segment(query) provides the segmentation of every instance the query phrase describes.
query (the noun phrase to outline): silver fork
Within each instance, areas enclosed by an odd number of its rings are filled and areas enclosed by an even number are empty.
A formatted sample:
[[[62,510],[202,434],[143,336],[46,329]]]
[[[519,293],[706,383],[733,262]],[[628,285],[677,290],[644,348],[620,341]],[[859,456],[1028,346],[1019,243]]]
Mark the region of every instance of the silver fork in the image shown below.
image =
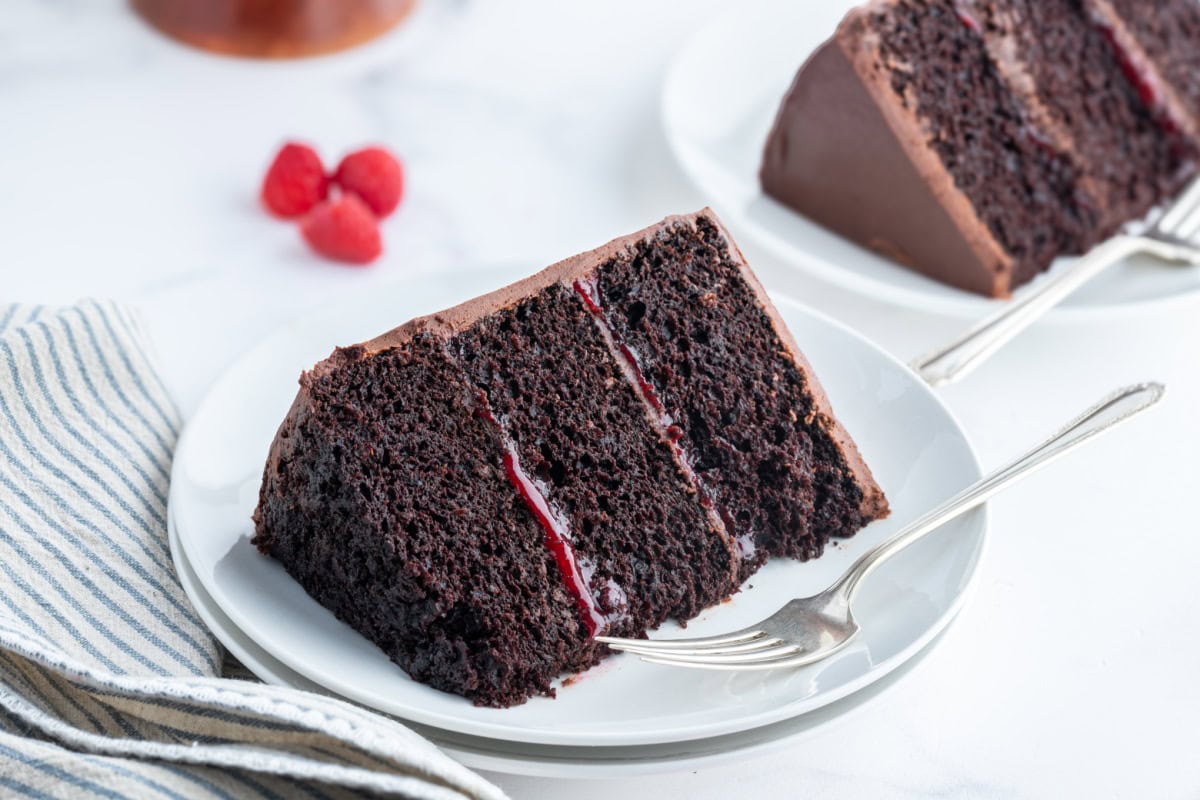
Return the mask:
[[[860,557],[836,583],[816,596],[792,600],[776,613],[756,624],[723,635],[673,640],[650,640],[597,636],[596,640],[616,650],[637,654],[645,661],[678,666],[723,670],[759,670],[805,666],[838,652],[854,638],[859,628],[851,613],[851,602],[863,579],[886,560],[944,524],[979,505],[1014,482],[1101,433],[1157,403],[1164,391],[1162,384],[1148,383],[1127,387],[1112,394],[1037,447],[1006,466],[975,483]]]
[[[938,386],[953,382],[965,376],[1058,303],[1105,269],[1131,255],[1144,253],[1172,262],[1200,264],[1200,179],[1196,179],[1176,201],[1149,224],[1130,226],[1126,233],[1112,237],[1094,248],[1064,271],[1045,279],[995,314],[974,325],[954,341],[911,362],[910,366],[931,385]]]

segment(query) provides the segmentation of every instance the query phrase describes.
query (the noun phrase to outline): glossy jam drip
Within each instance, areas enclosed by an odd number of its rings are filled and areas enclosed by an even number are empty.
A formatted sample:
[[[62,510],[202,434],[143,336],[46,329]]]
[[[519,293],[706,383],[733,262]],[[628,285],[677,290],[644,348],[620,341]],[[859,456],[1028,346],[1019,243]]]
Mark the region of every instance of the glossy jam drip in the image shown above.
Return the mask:
[[[645,376],[636,352],[622,341],[606,320],[594,282],[581,279],[573,282],[573,287],[602,329],[618,350],[632,373],[640,395],[654,413],[664,435],[664,441],[672,450],[687,479],[697,489],[700,506],[709,511],[721,511],[717,518],[721,520],[722,535],[731,546],[734,556],[740,560],[753,556],[754,548],[750,534],[743,536],[750,543],[748,548],[739,540],[733,539],[731,522],[722,509],[717,509],[708,489],[694,470],[693,462],[683,444],[684,432],[667,411],[658,397],[654,387]]]
[[[594,283],[580,278],[573,283],[573,288],[583,300],[586,306],[593,315],[599,319],[603,319],[603,310],[600,305],[599,300]]]
[[[504,445],[503,462],[507,478],[523,500],[543,530],[545,544],[552,554],[563,578],[565,587],[575,600],[589,637],[593,636],[608,626],[608,621],[598,608],[569,538],[567,524],[550,506],[543,492],[523,469],[516,445],[507,435],[487,404],[486,397],[481,395],[477,413],[492,424],[500,434]]]

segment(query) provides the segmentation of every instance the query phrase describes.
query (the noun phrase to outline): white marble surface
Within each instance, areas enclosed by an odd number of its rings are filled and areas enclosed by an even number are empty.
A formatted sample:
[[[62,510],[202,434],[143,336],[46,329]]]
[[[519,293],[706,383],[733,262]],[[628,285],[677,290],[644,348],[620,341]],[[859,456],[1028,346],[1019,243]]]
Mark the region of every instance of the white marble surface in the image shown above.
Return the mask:
[[[685,35],[723,6],[716,0],[443,2],[425,24],[344,57],[284,66],[214,58],[176,47],[143,27],[118,0],[5,0],[0,19],[0,299],[60,303],[86,295],[114,296],[143,308],[184,412],[194,409],[208,383],[249,343],[304,310],[410,275],[518,258],[536,266],[704,202],[673,166],[658,126],[657,101],[662,70]],[[1199,489],[1200,305],[1112,321],[1042,324],[945,397],[972,435],[986,465],[995,465],[1120,383],[1157,378],[1170,386],[1161,408],[994,501],[994,534],[977,593],[957,623],[921,667],[861,712],[780,754],[693,772],[622,781],[568,781],[489,776],[520,798],[933,797],[1195,797],[1200,795],[1200,639],[1195,634],[1200,601],[1200,530],[1189,501]],[[309,138],[329,157],[367,141],[385,142],[408,160],[410,191],[401,212],[385,223],[386,256],[369,270],[338,267],[310,257],[293,226],[269,220],[255,205],[258,179],[275,146],[285,137]],[[747,246],[764,281],[849,322],[901,357],[911,357],[954,332],[957,324],[880,305],[825,287]]]

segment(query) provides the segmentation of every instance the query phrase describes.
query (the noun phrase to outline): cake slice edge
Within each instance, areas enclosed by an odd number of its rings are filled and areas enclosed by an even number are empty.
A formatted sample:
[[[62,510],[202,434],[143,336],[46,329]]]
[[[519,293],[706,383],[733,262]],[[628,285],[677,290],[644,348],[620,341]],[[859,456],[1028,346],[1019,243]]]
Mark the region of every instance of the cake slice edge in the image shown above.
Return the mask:
[[[862,455],[855,441],[835,414],[826,392],[810,363],[800,348],[767,292],[753,271],[749,269],[747,260],[725,226],[711,210],[706,208],[696,216],[704,216],[711,222],[722,237],[741,269],[742,276],[769,318],[777,335],[805,377],[807,387],[818,409],[820,425],[829,435],[838,448],[864,493],[858,510],[865,519],[874,520],[886,518],[890,513],[890,504]]]
[[[916,115],[900,113],[878,85],[862,76],[870,67],[846,50],[837,35],[820,47],[798,71],[779,108],[766,143],[759,178],[765,193],[831,230],[909,268],[959,288],[989,296],[1008,297],[1014,261],[997,242],[937,155],[928,149]]]

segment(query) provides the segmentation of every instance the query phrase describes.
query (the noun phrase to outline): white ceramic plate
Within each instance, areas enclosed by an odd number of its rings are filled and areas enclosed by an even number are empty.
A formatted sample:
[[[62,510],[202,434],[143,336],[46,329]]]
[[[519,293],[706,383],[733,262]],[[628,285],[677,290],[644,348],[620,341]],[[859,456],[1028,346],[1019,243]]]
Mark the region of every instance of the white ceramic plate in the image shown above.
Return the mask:
[[[669,69],[662,96],[662,115],[666,138],[681,167],[732,228],[797,267],[841,287],[887,302],[948,315],[979,319],[1003,303],[947,286],[904,268],[821,227],[763,194],[757,181],[762,149],[778,108],[800,65],[834,30],[851,3],[767,0],[753,3],[740,3],[701,29],[679,52]],[[1151,305],[1194,298],[1200,291],[1200,270],[1164,264],[1140,257],[1108,270],[1051,312],[1057,316],[1078,317],[1142,310]],[[1062,269],[1070,259],[1060,259],[1051,270]]]
[[[483,708],[412,681],[371,644],[310,599],[277,563],[258,554],[250,544],[251,518],[268,446],[294,395],[297,376],[339,344],[358,342],[405,320],[505,284],[532,270],[511,269],[432,276],[375,290],[359,302],[289,324],[249,352],[215,383],[184,431],[175,458],[169,504],[178,539],[201,584],[221,610],[259,646],[292,669],[333,692],[410,721],[457,733],[508,741],[573,746],[631,746],[710,738],[786,720],[839,699],[886,675],[927,644],[957,613],[981,555],[987,521],[983,510],[964,517],[882,567],[861,591],[855,611],[863,632],[840,656],[801,670],[751,674],[684,671],[645,664],[628,655],[611,658],[559,691],[558,699],[536,698],[512,710]],[[779,299],[779,309],[823,381],[840,418],[855,437],[893,505],[893,518],[873,525],[813,563],[774,561],[752,578],[749,588],[690,623],[688,631],[700,635],[741,627],[769,614],[793,596],[815,593],[833,581],[864,550],[979,476],[978,463],[959,426],[937,397],[903,365],[846,328],[790,302]],[[665,626],[660,635],[676,634],[675,626]]]
[[[627,777],[704,768],[789,747],[837,722],[843,722],[914,669],[945,633],[941,634],[911,659],[884,678],[850,696],[798,717],[747,731],[712,738],[674,743],[625,747],[563,747],[503,741],[447,732],[439,729],[408,724],[455,759],[472,768],[534,777],[579,779]],[[241,663],[267,683],[327,694],[333,694],[291,669],[259,647],[220,610],[200,584],[183,551],[176,542],[173,522],[171,526],[172,553],[183,587],[206,624]]]

